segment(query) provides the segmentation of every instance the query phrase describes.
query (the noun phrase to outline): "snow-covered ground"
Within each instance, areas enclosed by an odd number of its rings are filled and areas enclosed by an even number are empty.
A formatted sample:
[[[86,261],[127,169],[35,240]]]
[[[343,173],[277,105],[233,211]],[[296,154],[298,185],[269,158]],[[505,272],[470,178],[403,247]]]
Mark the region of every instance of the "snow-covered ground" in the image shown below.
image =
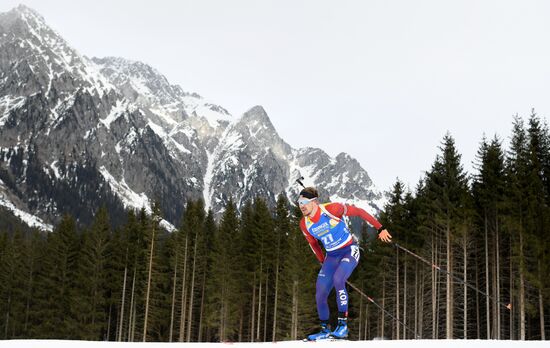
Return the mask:
[[[210,347],[260,348],[272,348],[311,347],[352,348],[357,347],[380,348],[492,348],[510,347],[511,348],[538,348],[549,347],[548,341],[533,341],[461,340],[389,340],[387,341],[353,341],[331,342],[315,342],[287,341],[270,343],[180,343],[178,346],[199,348]],[[5,348],[18,348],[22,347],[45,348],[121,348],[139,347],[154,348],[164,348],[173,347],[174,343],[137,343],[103,342],[56,340],[22,340],[0,341],[0,347]]]

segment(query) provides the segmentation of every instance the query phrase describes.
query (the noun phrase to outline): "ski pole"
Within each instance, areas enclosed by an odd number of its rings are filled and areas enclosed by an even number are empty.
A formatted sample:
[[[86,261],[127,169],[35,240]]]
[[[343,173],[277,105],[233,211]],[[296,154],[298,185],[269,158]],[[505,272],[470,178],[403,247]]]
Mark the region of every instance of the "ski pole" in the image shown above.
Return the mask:
[[[420,339],[420,336],[416,334],[416,332],[406,325],[400,320],[393,316],[390,312],[386,310],[380,305],[372,298],[367,295],[357,287],[353,284],[347,280],[347,284],[370,302],[372,303],[380,309],[387,315],[392,319],[396,321],[402,325],[415,336],[416,339]]]
[[[430,262],[424,258],[409,250],[403,247],[397,243],[393,243],[394,246],[424,262],[437,270],[442,272],[452,277],[456,280],[462,284],[467,286],[473,290],[491,299],[500,305],[509,310],[513,309],[511,303],[506,304],[503,302],[497,302],[496,299],[483,291],[463,280],[459,277],[451,272],[450,272],[439,266]]]

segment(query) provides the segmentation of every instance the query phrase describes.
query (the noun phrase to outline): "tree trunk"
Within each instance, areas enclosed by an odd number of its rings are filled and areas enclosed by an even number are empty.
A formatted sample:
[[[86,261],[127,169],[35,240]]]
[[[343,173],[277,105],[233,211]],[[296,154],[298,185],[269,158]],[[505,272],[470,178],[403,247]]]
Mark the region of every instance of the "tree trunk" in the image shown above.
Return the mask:
[[[196,263],[197,254],[198,238],[198,233],[199,229],[197,229],[195,236],[195,242],[193,254],[192,274],[191,277],[190,298],[189,303],[189,312],[188,317],[189,323],[187,327],[187,342],[190,342],[191,338],[191,332],[193,320],[193,308],[195,279]]]
[[[260,332],[261,320],[262,290],[262,269],[262,262],[260,267],[259,282],[259,288],[258,301],[257,316],[257,320],[256,331],[257,329],[256,336],[256,341],[259,342],[260,340]]]
[[[415,263],[414,294],[414,328],[415,338],[418,337],[418,316],[419,310],[418,311],[419,298],[418,300],[420,283],[418,275],[418,263],[415,259]]]
[[[383,310],[381,313],[381,333],[380,335],[382,338],[386,336],[384,336],[385,320],[385,313]],[[382,294],[382,308],[385,308],[385,272],[383,275]]]
[[[252,303],[251,310],[251,323],[250,338],[250,342],[255,342],[255,324],[256,318],[255,313],[255,304],[256,298],[255,300],[256,294],[256,272],[254,272],[253,283],[253,290],[252,294],[253,294],[251,305]]]
[[[270,276],[266,275],[265,294],[265,303],[264,322],[264,331],[263,329],[264,340],[262,341],[266,342],[267,340],[267,328],[268,308],[268,289],[269,291],[268,284],[269,277]]]
[[[488,221],[487,214],[485,211],[484,226],[485,250],[485,262],[486,294],[490,295],[489,281],[490,277],[489,266],[489,258],[488,235]],[[490,310],[490,300],[489,296],[486,296],[486,321],[487,339],[491,339]]]
[[[418,326],[418,330],[416,334],[416,337],[422,338],[423,336],[423,331],[424,325],[423,327],[424,313],[424,302],[425,282],[425,278],[424,271],[422,268],[420,271],[420,292],[419,305]]]
[[[106,340],[109,341],[111,325],[112,307],[112,302],[109,306],[108,326],[107,331],[107,335]]]
[[[515,335],[514,328],[514,308],[515,310],[514,295],[515,291],[514,286],[514,279],[513,274],[514,276],[513,269],[514,271],[513,262],[513,249],[514,245],[513,244],[512,236],[511,234],[509,239],[510,251],[510,271],[509,269],[510,275],[510,298],[509,300],[512,306],[512,308],[510,311],[510,323],[509,334],[510,340],[514,340]]]
[[[181,293],[180,316],[180,324],[178,341],[183,343],[184,339],[186,320],[186,315],[187,311],[185,306],[187,301],[187,291],[186,280],[187,272],[186,274],[187,268],[188,244],[188,237],[186,233],[184,251],[183,267],[182,288]]]
[[[293,283],[292,292],[292,305],[291,326],[291,339],[296,341],[297,337],[298,317],[298,281],[294,279]]]
[[[365,340],[367,340],[369,336],[368,335],[368,318],[369,310],[368,312],[369,307],[368,303],[366,303],[365,310],[365,314],[364,331],[364,336]]]
[[[279,275],[279,255],[278,253],[277,256],[277,261],[275,271],[275,288],[274,299],[273,318],[272,337],[272,341],[276,341],[277,318],[278,304],[278,297]],[[279,253],[279,247],[277,251]]]
[[[221,305],[220,312],[220,327],[219,332],[220,342],[224,342],[226,341],[225,334],[225,326],[226,322],[225,321],[226,317],[225,313],[226,311],[225,304],[226,306],[225,294],[226,290],[225,283],[222,287]]]
[[[132,329],[131,332],[132,342],[134,341],[135,337],[136,323],[136,319],[137,309],[135,303],[134,304],[134,305],[132,317],[132,321],[131,325]]]
[[[501,300],[500,293],[500,245],[499,234],[498,215],[495,218],[496,229],[495,227],[495,247],[496,265],[496,269],[495,273],[496,275],[496,286],[495,290],[496,296],[495,295],[496,301],[495,305],[496,313],[496,339],[499,340],[501,339],[501,309],[500,305]]]
[[[438,311],[437,300],[438,289],[437,276],[437,271],[434,266],[431,268],[432,284],[432,339],[438,339],[437,328],[437,320],[438,314],[437,309]],[[432,264],[437,266],[438,258],[437,256],[438,252],[438,246],[436,242],[435,238],[432,234]]]
[[[122,340],[123,328],[124,319],[125,299],[126,286],[127,278],[127,264],[124,269],[124,276],[122,293],[121,306],[119,321],[119,325],[117,341],[121,342]]]
[[[467,232],[465,228],[463,235],[463,261],[464,265],[463,272],[463,280],[464,284],[463,289],[463,309],[464,315],[463,322],[463,339],[467,339],[468,335],[467,331],[468,317],[467,305],[468,301],[467,293],[468,289],[466,283],[467,285],[467,265],[468,267],[467,258]]]
[[[203,325],[204,311],[205,287],[206,289],[206,271],[204,271],[203,276],[201,294],[200,314],[199,321],[198,338],[198,342],[202,342]]]
[[[524,275],[525,270],[523,250],[523,229],[521,223],[521,218],[520,220],[519,243],[519,252],[520,262],[519,273],[520,277],[519,294],[520,318],[520,340],[526,340],[526,330],[525,323],[526,319],[525,316],[526,312],[525,297],[525,273]]]
[[[173,287],[171,309],[171,316],[169,334],[169,342],[173,342],[173,332],[175,316],[176,297],[177,283],[177,273],[178,257],[178,253],[176,252],[175,264],[174,265],[173,283]]]
[[[540,324],[541,336],[541,340],[545,340],[545,330],[544,309],[544,303],[542,289],[543,284],[542,275],[542,268],[540,258],[538,261],[538,265],[539,281],[540,283],[538,288],[539,302],[539,310]]]
[[[136,268],[134,268],[134,272],[132,286],[131,294],[130,313],[129,321],[128,326],[128,342],[133,342],[133,326],[135,325],[133,319],[135,316],[134,308],[135,304],[134,299],[135,292],[136,272]]]
[[[150,292],[152,283],[152,277],[153,257],[154,253],[155,235],[155,228],[153,228],[152,231],[151,245],[149,258],[148,269],[148,277],[146,293],[145,314],[144,320],[143,337],[143,342],[146,342],[147,336],[148,317],[149,311]]]
[[[481,339],[480,324],[481,326],[480,311],[479,295],[477,291],[475,294],[476,302],[476,325],[477,335],[476,337],[478,340]],[[475,253],[475,270],[476,288],[479,289],[479,273],[478,260],[477,253]]]
[[[400,293],[399,272],[399,249],[396,248],[396,316],[397,320],[395,322],[395,336],[398,341],[400,338],[400,329],[399,325],[400,315]]]
[[[403,293],[403,333],[402,335],[403,339],[406,339],[407,315],[407,257],[405,253],[404,258],[404,263],[403,267],[404,271],[403,288],[404,286]]]
[[[362,339],[362,330],[363,312],[363,296],[360,297],[360,302],[359,306],[360,310],[359,315],[359,326],[358,331],[359,335],[358,336],[358,340],[361,341]],[[364,288],[362,283],[361,286],[362,285],[361,289],[364,293]]]
[[[452,279],[450,274],[453,272],[452,261],[451,231],[450,226],[448,221],[446,230],[447,240],[447,266],[446,289],[447,302],[446,315],[446,339],[453,339],[454,311],[454,305],[453,286]]]

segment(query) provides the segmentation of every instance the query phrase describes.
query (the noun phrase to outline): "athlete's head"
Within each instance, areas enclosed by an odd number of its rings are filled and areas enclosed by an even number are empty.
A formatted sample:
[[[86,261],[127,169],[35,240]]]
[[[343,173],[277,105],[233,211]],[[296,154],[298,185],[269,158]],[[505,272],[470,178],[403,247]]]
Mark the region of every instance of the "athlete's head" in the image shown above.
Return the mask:
[[[300,193],[298,201],[298,204],[304,216],[307,216],[315,212],[319,203],[318,202],[318,191],[313,187],[305,187]]]

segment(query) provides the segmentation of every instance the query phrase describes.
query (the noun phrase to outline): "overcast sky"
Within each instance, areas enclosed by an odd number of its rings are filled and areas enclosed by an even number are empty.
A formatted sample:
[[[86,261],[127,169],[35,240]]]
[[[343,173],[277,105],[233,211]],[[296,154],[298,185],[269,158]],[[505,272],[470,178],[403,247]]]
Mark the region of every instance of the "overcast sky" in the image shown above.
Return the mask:
[[[148,63],[166,76],[171,83],[181,85],[184,90],[197,93],[228,109],[236,118],[256,104],[264,107],[282,138],[294,148],[309,146],[322,148],[332,156],[344,151],[358,160],[380,189],[389,189],[397,177],[413,188],[433,162],[443,137],[448,130],[455,139],[464,166],[469,173],[484,132],[490,139],[497,133],[507,146],[514,114],[527,117],[532,107],[547,120],[550,114],[550,1],[481,1],[407,0],[323,1],[197,0],[193,1],[37,0],[0,0],[0,12],[6,12],[21,2],[41,13],[47,22],[82,54],[89,56],[119,56]]]

